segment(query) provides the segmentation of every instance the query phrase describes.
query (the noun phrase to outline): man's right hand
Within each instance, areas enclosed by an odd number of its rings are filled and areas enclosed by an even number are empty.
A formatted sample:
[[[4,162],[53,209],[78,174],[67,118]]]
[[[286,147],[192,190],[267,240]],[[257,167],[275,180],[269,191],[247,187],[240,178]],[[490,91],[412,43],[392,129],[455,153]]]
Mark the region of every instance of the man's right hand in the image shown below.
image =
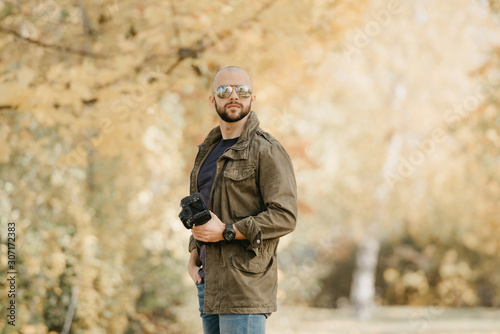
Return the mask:
[[[200,275],[199,274],[200,267],[196,266],[194,266],[188,268],[189,274],[190,275],[192,279],[195,284],[198,283],[199,285],[202,281],[202,279]]]
[[[195,284],[198,283],[199,285],[202,281],[202,279],[199,273],[201,262],[199,258],[198,253],[196,248],[194,248],[191,252],[190,257],[188,263],[188,272],[192,279]]]

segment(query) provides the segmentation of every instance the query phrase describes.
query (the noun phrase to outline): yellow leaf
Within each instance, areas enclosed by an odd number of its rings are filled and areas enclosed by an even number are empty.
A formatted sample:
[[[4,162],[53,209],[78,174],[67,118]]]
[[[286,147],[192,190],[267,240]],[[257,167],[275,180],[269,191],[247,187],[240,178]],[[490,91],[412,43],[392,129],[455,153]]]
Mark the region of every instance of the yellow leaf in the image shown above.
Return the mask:
[[[0,106],[8,106],[17,107],[23,102],[27,100],[29,96],[29,92],[27,89],[16,83],[8,83],[0,85]]]
[[[17,73],[17,78],[18,82],[21,87],[28,87],[35,77],[36,73],[31,68],[24,66]]]
[[[9,145],[0,145],[0,163],[6,163],[10,160],[10,156],[11,150]]]
[[[64,74],[68,73],[66,68],[65,68],[63,63],[58,63],[58,64],[51,66],[49,70],[47,71],[46,76],[48,81],[63,81],[64,79]]]

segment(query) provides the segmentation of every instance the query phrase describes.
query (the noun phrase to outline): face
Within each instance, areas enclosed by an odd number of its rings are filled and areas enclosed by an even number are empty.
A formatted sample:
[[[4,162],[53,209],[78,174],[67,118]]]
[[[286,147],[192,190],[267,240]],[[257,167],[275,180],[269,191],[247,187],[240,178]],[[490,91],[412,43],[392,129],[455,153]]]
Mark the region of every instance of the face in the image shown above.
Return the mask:
[[[213,93],[209,99],[221,119],[226,122],[231,123],[240,121],[248,115],[251,110],[252,104],[255,98],[253,94],[249,98],[243,99],[236,92],[235,87],[229,97],[223,99],[218,97],[215,93],[215,90],[221,85],[231,85],[235,86],[240,85],[247,85],[251,87],[252,83],[247,73],[241,70],[234,71],[226,70],[225,71],[219,72],[215,78],[212,89]]]

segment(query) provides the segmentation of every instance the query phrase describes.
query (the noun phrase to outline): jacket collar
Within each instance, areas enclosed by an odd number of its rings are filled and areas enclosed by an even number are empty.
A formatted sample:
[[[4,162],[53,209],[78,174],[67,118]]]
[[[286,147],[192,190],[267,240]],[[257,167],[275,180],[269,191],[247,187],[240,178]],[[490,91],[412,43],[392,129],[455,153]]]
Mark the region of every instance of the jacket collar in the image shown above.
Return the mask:
[[[257,130],[259,125],[259,121],[255,112],[251,111],[242,133],[241,134],[236,144],[235,144],[222,155],[232,159],[236,160],[243,159],[247,159],[249,153],[248,149],[249,143],[251,139]],[[203,143],[199,145],[200,149],[206,148],[211,146],[222,139],[222,134],[219,126],[212,129],[205,139]]]

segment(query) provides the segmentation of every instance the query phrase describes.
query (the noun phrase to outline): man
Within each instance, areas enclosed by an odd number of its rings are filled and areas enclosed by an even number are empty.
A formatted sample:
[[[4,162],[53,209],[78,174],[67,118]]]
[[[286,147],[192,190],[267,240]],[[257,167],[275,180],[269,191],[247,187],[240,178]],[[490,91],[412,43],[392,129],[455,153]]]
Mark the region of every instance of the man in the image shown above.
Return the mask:
[[[255,112],[251,110],[255,97],[250,76],[241,68],[230,66],[219,71],[214,78],[209,100],[219,116],[219,125],[211,131],[200,146],[190,178],[190,193],[200,192],[211,213],[211,219],[206,224],[193,227],[189,245],[190,257],[187,270],[197,286],[204,333],[247,333],[256,334],[265,332],[265,322],[268,316],[277,309],[276,301],[277,283],[277,249],[279,238],[293,231],[296,224],[297,209],[296,184],[291,160],[281,144],[269,134],[261,130]]]

